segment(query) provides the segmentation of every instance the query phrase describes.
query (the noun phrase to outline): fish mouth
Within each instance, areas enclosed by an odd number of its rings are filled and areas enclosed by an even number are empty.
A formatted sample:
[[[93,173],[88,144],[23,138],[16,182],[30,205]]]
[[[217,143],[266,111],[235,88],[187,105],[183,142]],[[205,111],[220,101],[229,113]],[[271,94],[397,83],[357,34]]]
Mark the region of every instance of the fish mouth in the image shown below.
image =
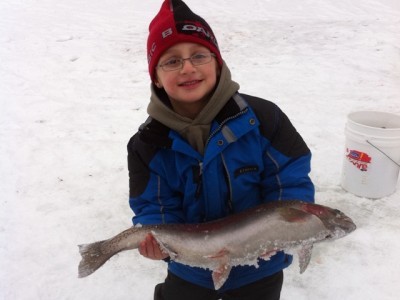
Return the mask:
[[[348,217],[347,217],[343,219],[341,223],[341,227],[348,233],[350,233],[354,231],[357,227],[355,223]]]
[[[332,237],[341,237],[350,233],[354,231],[357,227],[353,221],[352,220],[352,219],[346,216],[342,216],[344,217],[338,219],[333,222],[333,224],[335,228],[334,232],[337,233]]]

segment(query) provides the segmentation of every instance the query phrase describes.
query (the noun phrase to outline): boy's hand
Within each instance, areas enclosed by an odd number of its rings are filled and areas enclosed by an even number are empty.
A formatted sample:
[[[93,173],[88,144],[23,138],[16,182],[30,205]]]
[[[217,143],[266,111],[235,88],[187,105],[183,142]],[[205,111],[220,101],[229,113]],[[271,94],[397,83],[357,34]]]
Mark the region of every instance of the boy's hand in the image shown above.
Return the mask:
[[[151,234],[148,234],[145,239],[141,242],[138,249],[140,254],[145,257],[154,260],[161,260],[166,258],[170,255],[164,253],[160,248],[159,244],[157,242]]]

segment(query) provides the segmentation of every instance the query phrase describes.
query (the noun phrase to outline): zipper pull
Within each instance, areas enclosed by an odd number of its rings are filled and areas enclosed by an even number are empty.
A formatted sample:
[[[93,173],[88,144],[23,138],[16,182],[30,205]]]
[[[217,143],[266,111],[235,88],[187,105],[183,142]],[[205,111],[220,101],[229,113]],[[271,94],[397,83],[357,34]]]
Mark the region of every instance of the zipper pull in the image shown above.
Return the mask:
[[[197,184],[195,195],[195,198],[198,199],[201,193],[202,186],[202,182],[203,166],[203,162],[199,162],[199,165],[195,168],[197,172],[195,172],[194,177],[195,181]]]

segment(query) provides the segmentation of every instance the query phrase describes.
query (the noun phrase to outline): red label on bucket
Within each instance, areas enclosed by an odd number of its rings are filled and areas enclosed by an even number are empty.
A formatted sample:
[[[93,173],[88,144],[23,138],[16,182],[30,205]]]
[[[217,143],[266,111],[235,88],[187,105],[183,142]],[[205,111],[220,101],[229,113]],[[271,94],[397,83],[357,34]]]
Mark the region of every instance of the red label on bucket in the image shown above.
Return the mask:
[[[368,167],[368,163],[369,165],[371,162],[371,157],[366,153],[356,150],[352,150],[346,149],[347,153],[346,157],[352,164],[362,171],[367,171]]]

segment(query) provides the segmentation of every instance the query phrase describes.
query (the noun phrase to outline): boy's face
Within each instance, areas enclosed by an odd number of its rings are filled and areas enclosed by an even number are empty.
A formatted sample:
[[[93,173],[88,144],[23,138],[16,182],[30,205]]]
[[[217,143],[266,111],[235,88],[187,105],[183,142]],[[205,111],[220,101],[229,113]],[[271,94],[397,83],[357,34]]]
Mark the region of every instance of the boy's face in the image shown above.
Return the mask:
[[[209,63],[194,66],[189,60],[185,60],[181,69],[170,71],[166,71],[159,67],[156,68],[156,79],[155,83],[157,87],[164,88],[169,97],[174,111],[184,116],[191,118],[195,117],[207,103],[210,94],[216,86],[219,69],[216,59],[212,57]],[[183,59],[191,57],[196,54],[203,53],[210,53],[209,49],[201,45],[194,43],[179,43],[165,51],[159,60],[158,65],[163,64],[171,59]]]

